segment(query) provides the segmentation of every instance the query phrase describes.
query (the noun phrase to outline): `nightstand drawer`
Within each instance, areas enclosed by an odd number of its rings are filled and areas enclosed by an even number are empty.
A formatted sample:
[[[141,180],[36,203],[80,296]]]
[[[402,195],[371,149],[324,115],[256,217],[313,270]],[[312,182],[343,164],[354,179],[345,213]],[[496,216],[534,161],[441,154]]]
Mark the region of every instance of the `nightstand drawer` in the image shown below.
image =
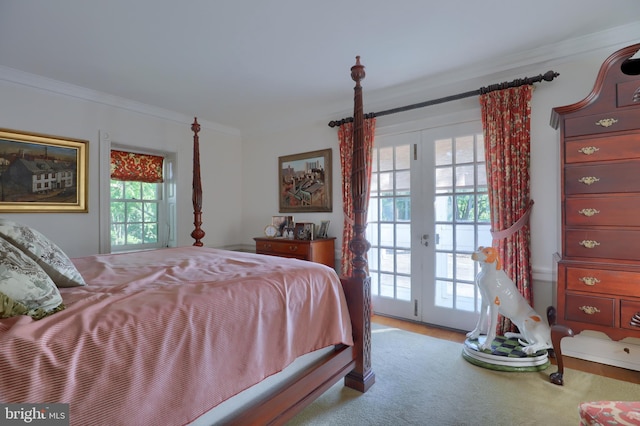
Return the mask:
[[[311,240],[300,240],[280,238],[268,238],[256,237],[254,239],[256,243],[256,253],[284,257],[301,259],[323,264],[333,268],[335,264],[335,258],[334,247],[335,237]]]
[[[297,257],[299,256],[303,258],[309,254],[309,245],[297,243],[293,241],[284,241],[275,240],[271,241],[256,241],[256,251],[261,253],[281,255],[293,255]]]
[[[615,299],[602,297],[596,297],[571,294],[566,294],[566,303],[565,318],[569,320],[601,325],[611,327],[615,326],[614,316],[615,308]]]

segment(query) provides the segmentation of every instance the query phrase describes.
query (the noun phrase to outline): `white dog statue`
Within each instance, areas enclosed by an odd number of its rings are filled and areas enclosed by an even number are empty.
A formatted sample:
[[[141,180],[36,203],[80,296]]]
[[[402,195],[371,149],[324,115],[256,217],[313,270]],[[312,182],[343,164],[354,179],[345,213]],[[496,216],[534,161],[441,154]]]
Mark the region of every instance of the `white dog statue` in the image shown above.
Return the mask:
[[[475,329],[465,335],[472,339],[476,339],[480,336],[484,319],[488,317],[489,321],[486,340],[479,346],[481,350],[491,349],[491,344],[496,336],[496,327],[499,313],[508,318],[517,326],[520,333],[505,333],[506,338],[518,338],[526,354],[531,355],[543,349],[552,348],[551,331],[546,319],[537,314],[520,293],[513,282],[502,269],[497,249],[492,247],[480,247],[472,255],[472,259],[480,263],[481,269],[475,279],[482,297],[481,313]]]

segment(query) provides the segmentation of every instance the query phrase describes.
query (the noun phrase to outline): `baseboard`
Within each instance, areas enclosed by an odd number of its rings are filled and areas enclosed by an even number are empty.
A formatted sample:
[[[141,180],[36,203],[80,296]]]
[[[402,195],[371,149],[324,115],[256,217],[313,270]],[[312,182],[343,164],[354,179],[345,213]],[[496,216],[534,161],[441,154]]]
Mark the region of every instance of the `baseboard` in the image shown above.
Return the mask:
[[[563,355],[599,363],[623,368],[631,370],[640,371],[640,342],[637,338],[632,341],[613,341],[604,336],[597,333],[584,332],[574,337],[562,339],[562,351]]]

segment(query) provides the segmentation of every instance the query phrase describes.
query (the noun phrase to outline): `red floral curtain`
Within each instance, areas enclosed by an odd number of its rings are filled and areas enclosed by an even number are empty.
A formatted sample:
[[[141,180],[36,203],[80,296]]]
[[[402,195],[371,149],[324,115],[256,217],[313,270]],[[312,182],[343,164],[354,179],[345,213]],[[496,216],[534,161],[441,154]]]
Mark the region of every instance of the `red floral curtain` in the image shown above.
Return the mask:
[[[340,159],[342,174],[342,188],[344,221],[342,245],[341,270],[341,275],[346,276],[351,276],[353,254],[349,248],[349,243],[353,239],[354,235],[353,227],[354,223],[354,211],[352,194],[351,189],[351,182],[353,151],[353,123],[344,123],[338,129],[338,134],[340,155]],[[364,119],[364,142],[365,162],[367,173],[368,188],[370,188],[372,156],[372,150],[374,141],[376,120],[375,118]]]
[[[480,96],[484,133],[485,153],[493,245],[498,248],[503,267],[506,273],[514,282],[527,301],[533,306],[533,297],[531,288],[532,278],[530,259],[530,229],[527,218],[531,207],[529,170],[530,158],[530,115],[533,86],[525,85],[519,87],[490,92]],[[498,334],[516,330],[509,319],[501,316],[497,329]]]
[[[163,182],[163,157],[159,156],[122,151],[112,149],[110,162],[111,166],[111,179],[117,180],[156,183]]]

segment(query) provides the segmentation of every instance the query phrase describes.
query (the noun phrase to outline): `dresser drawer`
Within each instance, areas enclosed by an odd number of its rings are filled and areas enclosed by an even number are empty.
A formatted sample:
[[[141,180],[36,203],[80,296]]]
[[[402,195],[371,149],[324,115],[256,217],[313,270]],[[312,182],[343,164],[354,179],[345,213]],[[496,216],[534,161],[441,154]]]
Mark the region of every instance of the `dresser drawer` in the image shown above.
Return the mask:
[[[609,193],[623,193],[640,192],[640,180],[637,173],[640,169],[640,160],[633,160],[631,161],[607,162],[603,163],[584,165],[575,165],[565,166],[565,194],[569,195],[574,194]]]
[[[616,299],[603,297],[598,297],[579,295],[567,293],[565,301],[565,318],[569,320],[612,327],[615,325],[615,305]]]
[[[273,240],[275,241],[256,241],[256,252],[260,254],[268,254],[281,255],[291,257],[295,257],[306,258],[309,254],[309,245],[305,244],[290,242]]]
[[[621,327],[633,330],[640,331],[640,301],[635,301],[621,300]]]
[[[565,201],[565,222],[567,226],[640,226],[640,195],[622,195],[620,196],[567,197]]]
[[[592,115],[573,118],[569,118],[565,120],[565,137],[613,132],[628,130],[638,129],[640,125],[638,121],[638,110],[613,111],[609,113]]]
[[[587,268],[581,268],[567,267],[566,274],[566,286],[567,290],[599,293],[605,293],[613,295],[628,296],[640,296],[640,272],[619,271],[611,270],[603,270]]]
[[[640,158],[640,133],[636,132],[611,136],[601,136],[593,138],[584,138],[577,140],[567,141],[565,145],[565,163],[576,163],[611,160],[623,160],[627,159]]]
[[[622,230],[597,230],[587,229],[581,230],[575,229],[565,230],[565,255],[572,257],[597,258],[605,258],[623,260],[640,260],[640,231]]]

